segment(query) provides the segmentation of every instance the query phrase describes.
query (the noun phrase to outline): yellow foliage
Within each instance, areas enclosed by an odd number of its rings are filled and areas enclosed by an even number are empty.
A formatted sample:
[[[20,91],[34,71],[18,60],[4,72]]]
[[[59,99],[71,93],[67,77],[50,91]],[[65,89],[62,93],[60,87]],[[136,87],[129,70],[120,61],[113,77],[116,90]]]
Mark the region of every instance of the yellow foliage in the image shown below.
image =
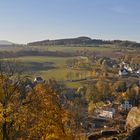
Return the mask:
[[[96,76],[96,71],[92,71],[91,76]]]
[[[88,106],[88,113],[91,114],[92,114],[95,108],[95,104],[92,102],[90,102]]]

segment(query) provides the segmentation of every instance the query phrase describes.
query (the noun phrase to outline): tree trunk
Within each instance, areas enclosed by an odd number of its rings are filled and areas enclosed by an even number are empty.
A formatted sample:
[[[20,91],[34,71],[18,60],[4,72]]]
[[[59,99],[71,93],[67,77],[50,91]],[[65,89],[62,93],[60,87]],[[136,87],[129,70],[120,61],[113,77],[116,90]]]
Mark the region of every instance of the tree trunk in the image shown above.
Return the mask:
[[[3,131],[3,140],[9,140],[9,136],[8,136],[6,123],[5,121],[2,127]]]

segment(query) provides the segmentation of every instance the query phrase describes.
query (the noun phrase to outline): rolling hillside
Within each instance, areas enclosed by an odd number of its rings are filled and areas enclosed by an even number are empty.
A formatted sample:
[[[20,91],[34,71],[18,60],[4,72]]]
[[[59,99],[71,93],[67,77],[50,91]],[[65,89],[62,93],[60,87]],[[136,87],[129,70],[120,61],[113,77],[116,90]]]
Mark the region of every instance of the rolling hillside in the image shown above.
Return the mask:
[[[79,46],[92,45],[90,46],[95,45],[114,45],[120,47],[140,47],[140,43],[135,42],[131,41],[113,40],[112,41],[110,40],[94,39],[92,39],[88,37],[79,37],[75,38],[62,39],[52,40],[45,40],[33,42],[28,43],[27,45],[30,46],[46,46],[53,45],[51,46],[59,45],[63,45],[67,46],[72,45],[81,45]]]

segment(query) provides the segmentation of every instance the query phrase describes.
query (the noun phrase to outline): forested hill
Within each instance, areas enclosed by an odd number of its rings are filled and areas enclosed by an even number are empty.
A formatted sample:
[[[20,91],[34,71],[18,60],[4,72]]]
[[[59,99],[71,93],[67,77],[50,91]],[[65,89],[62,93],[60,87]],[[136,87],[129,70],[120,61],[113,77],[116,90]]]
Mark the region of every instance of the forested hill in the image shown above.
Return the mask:
[[[107,40],[96,39],[92,39],[88,37],[80,37],[76,38],[71,38],[65,39],[49,40],[45,40],[41,41],[31,42],[26,45],[31,46],[40,46],[55,45],[68,45],[66,46],[73,45],[79,45],[83,46],[88,45],[107,45],[105,44],[116,45],[122,47],[140,47],[140,43],[130,41],[114,40],[113,41]]]

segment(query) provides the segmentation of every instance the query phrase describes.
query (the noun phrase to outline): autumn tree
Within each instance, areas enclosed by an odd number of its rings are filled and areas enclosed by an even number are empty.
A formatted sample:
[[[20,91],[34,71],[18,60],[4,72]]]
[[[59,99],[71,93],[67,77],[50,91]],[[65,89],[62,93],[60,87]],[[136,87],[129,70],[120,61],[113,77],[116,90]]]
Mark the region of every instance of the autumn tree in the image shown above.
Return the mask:
[[[110,96],[110,91],[108,90],[109,88],[109,86],[107,82],[106,81],[102,81],[100,80],[96,83],[96,87],[99,93],[100,93],[101,99],[101,100],[105,100],[109,98],[110,97],[109,94]]]
[[[137,100],[139,100],[140,98],[140,87],[138,85],[134,84],[132,86],[128,88],[126,92],[127,94],[127,95],[128,98],[135,107]]]
[[[98,91],[95,85],[94,84],[90,84],[89,86],[88,84],[87,91],[85,97],[89,103],[90,102],[97,103],[99,100],[100,102],[101,96],[101,95]]]
[[[59,97],[51,88],[47,87],[47,89],[45,85],[37,85],[34,89],[34,90],[30,92],[24,101],[25,101],[25,103],[20,110],[16,113],[15,118],[16,119],[18,123],[16,123],[15,127],[17,132],[21,135],[18,136],[25,139],[58,139],[61,137],[65,137],[66,135],[66,133],[63,120],[65,115],[65,111],[61,106],[60,98]],[[25,104],[29,102],[31,103],[29,104]],[[63,118],[62,116],[63,114]]]
[[[114,90],[116,90],[118,92],[125,92],[127,90],[127,86],[125,81],[118,81],[112,86],[114,86]]]
[[[18,73],[16,65],[13,69],[13,65],[10,64],[7,70],[5,68],[6,63],[1,63],[0,68],[0,113],[1,131],[1,135],[3,140],[19,139],[26,140],[38,139],[49,140],[73,140],[77,134],[74,132],[80,131],[80,122],[82,121],[83,115],[85,111],[83,107],[85,103],[83,99],[81,100],[80,96],[75,99],[70,106],[62,104],[61,93],[63,89],[58,83],[53,80],[49,80],[48,83],[34,85],[29,91],[25,91],[26,87],[26,83],[31,83],[31,81],[26,79],[26,76],[22,77],[20,72]]]
[[[25,78],[20,76],[22,71],[19,67],[18,69],[17,63],[12,61],[13,62],[7,61],[1,61],[0,64],[0,107],[1,113],[0,111],[1,128],[2,132],[1,130],[2,139],[5,140],[9,140],[14,131],[14,127],[13,127],[15,122],[14,117],[15,112],[19,109],[22,103],[21,93],[19,88],[22,80]]]

